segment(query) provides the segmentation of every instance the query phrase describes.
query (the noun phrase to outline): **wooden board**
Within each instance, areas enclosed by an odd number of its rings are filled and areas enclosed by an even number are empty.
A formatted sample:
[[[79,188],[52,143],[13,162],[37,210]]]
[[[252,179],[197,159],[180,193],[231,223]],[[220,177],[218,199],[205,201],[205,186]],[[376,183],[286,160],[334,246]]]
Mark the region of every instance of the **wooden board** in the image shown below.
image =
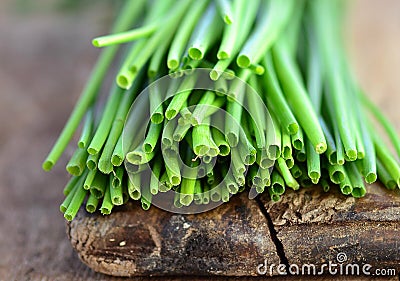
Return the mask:
[[[96,271],[116,276],[167,275],[193,275],[256,276],[263,272],[257,272],[257,266],[263,263],[292,265],[295,273],[295,264],[301,268],[304,264],[312,264],[317,272],[322,265],[330,262],[344,265],[357,264],[360,273],[364,264],[369,264],[368,272],[374,273],[376,269],[389,269],[400,272],[400,247],[398,243],[400,235],[400,192],[390,192],[376,184],[369,188],[368,196],[358,200],[333,191],[325,194],[320,187],[304,188],[296,192],[289,191],[278,203],[272,203],[266,195],[254,200],[248,200],[246,192],[236,197],[230,202],[208,212],[195,215],[182,215],[164,211],[153,207],[147,212],[140,209],[140,205],[134,203],[115,211],[111,216],[89,215],[83,210],[67,229],[73,245],[83,262]],[[267,270],[266,275],[278,275],[276,270]]]
[[[96,273],[81,262],[72,248],[65,231],[65,221],[57,209],[63,197],[60,191],[67,180],[64,164],[72,152],[72,145],[60,162],[50,174],[40,170],[41,162],[58,135],[85,82],[98,53],[90,44],[90,38],[107,33],[111,18],[109,1],[102,1],[89,6],[84,2],[78,11],[72,9],[61,11],[58,5],[71,1],[53,1],[47,0],[25,1],[1,0],[0,5],[0,34],[7,39],[0,41],[0,181],[0,280],[75,280],[79,281],[110,280],[126,280]],[[400,131],[400,111],[397,107],[400,103],[398,76],[400,65],[400,54],[398,50],[400,34],[400,0],[354,0],[349,23],[348,40],[355,68],[363,86]],[[191,277],[187,280],[209,280],[209,277]],[[341,277],[336,280],[359,280],[359,278]],[[169,277],[160,280],[181,280],[181,277]],[[327,276],[321,280],[331,280]],[[220,277],[216,280],[229,280]],[[301,280],[296,277],[288,280]],[[134,280],[147,280],[145,277]]]

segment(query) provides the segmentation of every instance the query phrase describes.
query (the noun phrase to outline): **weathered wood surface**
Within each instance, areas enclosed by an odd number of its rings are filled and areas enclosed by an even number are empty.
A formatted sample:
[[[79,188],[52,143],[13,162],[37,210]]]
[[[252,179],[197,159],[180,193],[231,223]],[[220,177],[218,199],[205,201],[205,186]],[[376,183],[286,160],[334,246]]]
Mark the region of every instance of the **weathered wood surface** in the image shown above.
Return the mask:
[[[73,246],[77,251],[83,261],[96,271],[117,276],[163,275],[215,275],[236,276],[257,275],[256,269],[257,265],[266,259],[271,263],[280,263],[275,246],[270,237],[267,222],[255,201],[251,201],[244,195],[234,198],[229,204],[225,204],[211,211],[194,215],[185,215],[175,214],[152,207],[149,211],[143,211],[137,202],[116,210],[111,216],[92,215],[88,216],[84,211],[80,212],[78,216],[68,227],[68,232]]]
[[[71,148],[51,173],[45,173],[40,169],[41,162],[58,134],[79,95],[98,53],[89,43],[93,36],[106,33],[111,15],[107,6],[110,1],[99,1],[89,7],[86,0],[78,11],[68,10],[63,12],[58,9],[60,3],[68,3],[72,1],[55,1],[45,0],[25,1],[1,0],[0,5],[0,81],[1,88],[0,102],[0,280],[63,280],[68,281],[127,280],[96,273],[80,261],[65,233],[65,222],[57,207],[62,200],[61,188],[68,179],[63,166],[72,152]],[[387,115],[400,132],[400,112],[398,108],[400,101],[398,76],[400,64],[399,40],[400,36],[399,0],[358,0],[353,2],[348,32],[353,61],[362,84],[378,105],[386,110]],[[338,277],[334,280],[359,280],[359,277]],[[188,277],[187,280],[209,280],[210,277]],[[311,280],[307,277],[282,278],[286,280]],[[167,277],[156,280],[182,280],[182,277]],[[317,280],[332,280],[329,276]],[[212,280],[232,280],[219,277]],[[133,280],[150,280],[142,277]],[[239,280],[255,280],[248,277]],[[25,4],[20,10],[17,5]],[[387,277],[380,280],[392,280]]]
[[[83,261],[94,270],[107,274],[123,276],[158,275],[194,275],[252,276],[257,275],[257,265],[264,262],[269,265],[282,263],[299,265],[314,264],[317,268],[330,261],[337,264],[337,254],[346,255],[346,260],[341,260],[343,264],[354,263],[361,266],[366,262],[372,266],[371,272],[376,268],[395,269],[400,272],[400,193],[388,191],[378,185],[370,186],[368,196],[358,200],[344,196],[337,192],[324,193],[319,187],[304,188],[297,192],[288,192],[279,203],[272,203],[266,195],[256,200],[249,200],[246,193],[212,211],[195,215],[181,215],[163,211],[153,207],[147,212],[140,209],[139,204],[131,204],[116,211],[111,216],[89,215],[82,211],[68,227],[68,231],[72,244]],[[269,219],[273,224],[270,230],[268,224]]]
[[[278,239],[283,245],[285,257],[289,264],[295,264],[300,265],[310,263],[319,266],[330,261],[337,263],[338,255],[346,255],[346,261],[342,264],[355,263],[361,265],[366,262],[374,268],[392,268],[399,272],[400,268],[400,191],[389,191],[377,185],[368,186],[368,193],[364,198],[356,199],[344,196],[338,192],[323,193],[319,188],[303,189],[299,192],[290,192],[283,197],[282,201],[276,204],[270,202],[267,198],[263,198],[264,205],[273,223]]]

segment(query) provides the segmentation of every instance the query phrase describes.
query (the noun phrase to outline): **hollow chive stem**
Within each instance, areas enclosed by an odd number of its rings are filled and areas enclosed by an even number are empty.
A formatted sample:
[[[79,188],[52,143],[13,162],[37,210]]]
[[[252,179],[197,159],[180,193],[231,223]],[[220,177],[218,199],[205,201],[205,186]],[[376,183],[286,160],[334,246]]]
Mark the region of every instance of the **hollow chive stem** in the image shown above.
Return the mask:
[[[97,198],[92,194],[90,194],[86,203],[86,211],[90,213],[94,213],[97,209],[99,203],[99,199]]]
[[[170,10],[164,21],[166,24],[161,26],[151,37],[140,40],[131,48],[116,78],[117,83],[121,88],[128,89],[130,88],[139,70],[144,66],[147,61],[155,51],[157,47],[161,42],[170,41],[180,20],[183,14],[191,2],[191,0],[185,2],[181,5],[177,6]],[[164,10],[168,7],[164,7],[160,8],[153,8],[154,12],[150,12],[149,16],[146,18],[145,22],[150,22],[155,20],[164,14]]]
[[[391,176],[385,167],[379,159],[377,161],[377,172],[379,180],[383,183],[386,188],[390,190],[393,190],[397,187],[395,186],[399,186],[396,182],[396,180],[392,177]]]
[[[84,171],[86,167],[86,162],[88,155],[86,151],[86,149],[77,148],[68,163],[66,167],[66,170],[72,175],[76,176],[80,176]]]
[[[340,37],[338,29],[340,25],[334,12],[335,8],[329,1],[314,1],[310,7],[312,23],[315,28],[316,33],[317,43],[321,52],[321,60],[324,65],[326,73],[326,77],[331,93],[330,95],[332,100],[332,105],[334,109],[334,118],[337,124],[352,124],[349,115],[350,110],[346,101],[346,89],[345,84],[346,79],[343,75],[343,69],[341,63],[341,46],[338,42]],[[342,125],[338,127],[340,135],[346,154],[350,160],[355,160],[357,157],[357,151],[353,133],[350,127]]]
[[[282,195],[285,191],[285,182],[283,178],[279,173],[279,172],[275,170],[272,172],[271,179],[271,187],[269,188],[270,192],[270,194],[278,195]]]
[[[280,157],[277,161],[277,168],[280,173],[284,179],[287,186],[292,188],[294,190],[298,190],[300,186],[298,182],[296,180],[292,175],[288,167],[287,167],[286,163],[284,159]]]
[[[333,183],[338,184],[339,184],[345,180],[345,176],[346,176],[343,166],[344,165],[328,165],[328,171],[330,179]]]
[[[240,0],[245,3],[235,3],[235,8],[238,13],[244,13],[231,25],[225,28],[228,34],[224,33],[220,48],[217,55],[219,60],[210,73],[210,78],[217,81],[222,74],[226,73],[227,69],[231,64],[235,57],[238,53],[243,44],[246,40],[255,20],[257,13],[259,9],[259,0],[247,1]],[[234,36],[227,30],[234,29],[238,28],[236,40],[233,40]],[[242,5],[246,5],[244,9]],[[235,32],[234,30],[230,32]]]
[[[253,64],[258,63],[262,57],[276,41],[280,33],[287,24],[289,20],[295,5],[295,2],[290,0],[270,0],[268,5],[261,8],[268,10],[268,13],[262,13],[260,18],[257,22],[253,31],[242,48],[237,58],[237,63],[239,67],[246,68]]]
[[[110,192],[111,202],[115,205],[122,205],[123,203],[122,185],[120,184],[114,187],[115,177],[112,173],[110,176]]]
[[[112,46],[112,47],[105,49],[101,54],[79,99],[65,126],[49,154],[43,163],[42,167],[46,171],[50,171],[62,154],[67,146],[87,110],[97,95],[101,84],[111,64],[118,49],[118,46]],[[140,0],[138,1],[130,1],[126,3],[116,21],[112,30],[112,32],[118,32],[123,31],[130,27],[132,23],[136,20],[145,2],[144,0]]]
[[[165,115],[166,119],[170,120],[176,117],[187,100],[192,91],[192,90],[195,85],[197,79],[197,75],[195,74],[190,74],[184,78],[181,84],[175,93],[172,89],[172,95],[173,95],[172,99],[165,112]]]
[[[190,58],[194,60],[202,60],[205,55],[210,49],[217,40],[221,33],[222,27],[221,22],[216,10],[215,4],[211,3],[207,8],[203,15],[198,22],[196,27],[193,32],[190,40],[188,44],[189,47],[188,52]],[[211,29],[214,32],[210,32]]]
[[[151,80],[153,84],[152,83],[149,87],[149,94],[150,114],[150,119],[152,123],[159,124],[163,122],[164,118],[163,106],[163,102],[162,95],[159,83],[154,83],[155,80]]]
[[[297,132],[295,134],[291,135],[291,141],[292,145],[296,150],[301,151],[304,147],[304,138],[303,131],[300,127]]]
[[[96,175],[90,187],[90,193],[97,198],[100,199],[103,197],[104,197],[106,187],[108,183],[108,176],[105,175],[101,173],[96,173]]]
[[[89,170],[93,170],[97,169],[98,159],[100,158],[100,154],[98,153],[99,154],[92,155],[88,155],[88,157],[86,161],[86,165]]]
[[[82,185],[85,178],[83,174],[82,176],[76,178],[78,179],[72,186],[69,193],[66,196],[66,197],[60,206],[60,211],[63,213],[65,213],[71,203],[73,199],[75,194],[80,187]]]
[[[91,142],[87,150],[89,154],[93,155],[99,153],[106,141],[110,131],[121,100],[123,96],[123,90],[114,85],[110,93],[103,112],[102,117],[98,126]]]
[[[171,46],[168,53],[167,60],[167,65],[170,70],[175,70],[179,67],[181,58],[183,54],[184,49],[195,26],[198,22],[201,15],[204,11],[209,2],[210,1],[201,1],[192,6],[184,17],[181,24],[174,37],[172,41]]]
[[[157,158],[154,162],[151,172],[150,177],[150,185],[149,183],[150,188],[150,192],[153,196],[154,195],[158,194],[159,190],[159,184],[161,172],[162,164],[161,158]]]
[[[109,174],[113,169],[112,156],[116,145],[118,141],[121,136],[128,113],[134,99],[137,95],[139,84],[138,82],[136,85],[129,90],[122,93],[123,97],[119,105],[116,113],[110,130],[105,144],[98,163],[98,169],[105,174]]]
[[[217,148],[217,146],[213,140],[211,135],[210,120],[208,117],[203,123],[198,125],[193,128],[192,139],[193,145],[193,149],[194,153],[198,156],[203,156],[209,153],[211,148]],[[217,153],[218,154],[219,150]]]
[[[92,40],[92,45],[96,47],[103,47],[120,44],[126,43],[132,41],[152,35],[159,27],[159,23],[154,23],[137,28],[127,31],[97,37]]]
[[[281,148],[282,138],[280,125],[278,123],[275,117],[271,114],[266,118],[266,126],[267,130],[266,135],[267,139],[266,140],[267,155],[270,160],[274,160],[278,159],[281,154]]]
[[[68,196],[71,192],[79,180],[80,178],[80,176],[75,176],[71,177],[67,184],[65,186],[63,190],[63,194],[66,196]]]
[[[267,90],[268,94],[264,95],[265,96],[268,108],[269,108],[278,116],[283,128],[291,135],[296,134],[299,130],[299,125],[296,119],[285,98],[278,80],[276,73],[274,69],[274,65],[270,53],[267,53],[264,58],[263,62],[266,69],[265,73],[260,80],[264,88]]]
[[[230,151],[230,147],[224,136],[221,131],[218,130],[218,128],[213,128],[215,127],[211,128],[212,136],[213,140],[218,147],[219,153],[219,155],[224,156],[225,156],[229,155]]]
[[[228,0],[217,0],[216,2],[218,10],[219,13],[224,22],[229,25],[233,23],[234,22],[234,18],[232,9],[232,5],[230,1]]]
[[[137,148],[132,151],[127,153],[126,158],[127,161],[132,164],[137,165],[145,164],[152,160],[153,159],[155,155],[155,151],[153,151],[150,153],[145,153],[143,150],[143,143],[141,144],[139,144]]]
[[[385,145],[384,141],[371,129],[370,131],[370,135],[372,136],[374,144],[377,157],[381,162],[392,178],[396,181],[397,185],[400,185],[400,167],[399,162],[395,160],[388,149]]]
[[[330,131],[323,118],[318,119],[320,120],[321,127],[323,131],[327,141],[327,150],[325,154],[327,157],[330,164],[333,165],[337,164],[337,157],[336,159],[337,153],[335,141]]]
[[[292,168],[290,170],[293,176],[293,177],[297,179],[301,177],[303,173],[302,171],[297,164],[294,164]]]
[[[226,112],[227,112],[225,120],[225,135],[228,142],[231,147],[237,146],[239,139],[241,128],[241,119],[243,111],[243,101],[246,94],[246,88],[243,82],[245,82],[249,79],[251,72],[247,70],[242,70],[239,74],[239,79],[235,79],[232,83],[229,89],[228,99],[226,107]]]
[[[251,108],[251,112],[249,112],[253,125],[253,129],[256,141],[256,145],[258,149],[265,148],[266,142],[265,130],[266,130],[265,122],[266,118],[266,106],[259,95],[261,94],[261,89],[256,78],[253,75],[249,80],[249,84],[255,91],[250,91],[247,95],[247,100],[249,108]]]
[[[94,124],[94,117],[93,108],[90,108],[86,114],[86,115],[82,131],[80,138],[78,142],[78,147],[83,149],[87,147],[89,143],[90,139],[91,135],[92,137],[92,132]]]
[[[83,186],[85,190],[89,190],[97,173],[97,170],[89,170],[89,171],[85,179]]]
[[[197,125],[201,123],[205,116],[209,108],[209,105],[212,105],[215,99],[215,93],[211,91],[206,91],[202,96],[196,106],[193,112],[191,117],[191,121],[192,125]]]
[[[170,155],[170,157],[164,157],[165,168],[168,180],[170,185],[175,186],[179,185],[180,184],[182,179],[181,174],[180,167],[180,163],[178,159],[178,155]]]
[[[191,125],[189,121],[188,123],[179,125],[175,128],[175,130],[173,134],[173,140],[178,142],[184,139],[184,138],[186,134],[189,130],[191,127]]]
[[[72,199],[67,209],[64,214],[65,219],[69,220],[67,221],[72,221],[74,217],[75,217],[81,206],[87,194],[87,192],[81,185],[79,186],[78,186]]]
[[[366,189],[361,175],[355,163],[351,162],[346,165],[347,171],[347,173],[350,179],[351,183],[353,187],[352,193],[351,193],[353,197],[357,198],[364,197],[366,193]]]
[[[119,167],[117,167],[113,172],[112,186],[113,188],[117,188],[118,186],[122,185],[123,181],[124,173],[125,171],[123,167],[121,166]]]
[[[246,10],[251,7],[246,7],[246,1],[242,0],[238,0],[233,2],[232,12],[236,20],[232,23],[224,28],[220,46],[217,55],[218,60],[222,60],[230,58],[232,54],[232,52],[235,47],[236,40],[238,39],[241,25],[245,19]],[[217,2],[220,13],[221,15],[221,9],[219,3]],[[248,2],[249,6],[250,6],[252,2]],[[238,47],[235,48],[238,49]],[[256,2],[258,1],[253,1]],[[254,3],[257,4],[259,3]]]
[[[163,61],[165,58],[165,54],[168,49],[170,45],[170,41],[166,40],[162,41],[151,57],[150,60],[147,70],[147,74],[149,78],[153,78],[157,76],[163,69],[164,68]]]
[[[296,160],[300,162],[306,162],[306,153],[305,146],[303,146],[301,150],[297,151],[296,152]]]
[[[142,148],[145,153],[152,153],[156,147],[157,144],[160,136],[162,127],[163,127],[162,124],[160,124],[150,123],[149,129],[145,139],[143,143],[143,148]]]
[[[180,192],[180,203],[184,206],[189,206],[192,202],[194,198],[194,194],[197,176],[198,172],[198,167],[194,165],[196,164],[191,160],[192,153],[188,153],[187,157],[189,158],[187,162],[189,162],[189,166],[185,166],[184,169],[181,185]]]
[[[102,204],[100,208],[101,214],[106,215],[107,215],[111,214],[112,208],[113,210],[114,205],[111,198],[111,192],[112,186],[111,188],[111,184],[110,180],[105,189],[105,194],[103,199]]]
[[[360,122],[360,128],[365,150],[365,157],[361,161],[362,165],[361,170],[361,172],[364,177],[366,182],[370,184],[376,181],[377,179],[377,164],[376,153],[372,138],[368,131],[367,124],[366,126],[365,122]],[[366,117],[360,110],[360,114],[363,116],[360,118],[366,118]]]
[[[166,171],[161,175],[159,183],[159,192],[166,192],[172,189],[172,185],[169,181],[168,176]]]
[[[140,199],[141,201],[141,205],[143,210],[148,210],[151,206],[152,198],[153,196],[150,191],[149,186],[148,187],[147,185],[142,188],[142,195]]]
[[[129,173],[128,178],[127,190],[128,190],[129,197],[133,199],[134,200],[139,200],[141,196],[141,173]]]
[[[281,146],[282,150],[282,154],[281,152],[283,159],[285,159],[286,160],[292,158],[292,149],[291,138],[289,134],[283,129],[282,130],[282,144]]]
[[[174,138],[173,136],[175,131],[179,125],[176,119],[169,121],[166,119],[165,118],[163,130],[161,138],[162,147],[165,151],[165,148],[170,148],[174,143]]]
[[[295,116],[317,153],[321,154],[325,152],[327,148],[326,140],[320,125],[316,114],[309,99],[308,95],[302,82],[300,72],[289,53],[288,48],[283,38],[276,43],[272,53],[274,61],[274,65],[281,83],[286,95],[287,99],[290,100],[292,110]],[[307,115],[303,113],[307,111]]]
[[[317,153],[315,151],[312,144],[306,138],[306,145],[307,165],[308,175],[311,180],[314,184],[318,183],[321,176],[321,170],[320,155]]]
[[[344,174],[344,180],[341,182],[340,182],[339,186],[341,190],[341,192],[345,195],[350,195],[352,193],[353,189],[352,183],[348,174],[346,170],[344,169],[343,168]]]
[[[123,143],[122,145],[123,138],[123,134],[121,134],[114,148],[114,150],[111,157],[111,161],[112,165],[116,167],[121,166],[125,157],[123,150]]]
[[[165,21],[163,21],[163,25],[159,26],[158,30],[149,39],[146,44],[146,48],[142,49],[138,56],[133,60],[130,66],[130,70],[133,72],[137,71],[143,67],[149,57],[156,51],[159,46],[161,42],[166,42],[170,43],[173,35],[177,29],[183,16],[192,2],[191,0],[186,1],[180,5],[172,5],[172,11],[169,12],[167,17]]]

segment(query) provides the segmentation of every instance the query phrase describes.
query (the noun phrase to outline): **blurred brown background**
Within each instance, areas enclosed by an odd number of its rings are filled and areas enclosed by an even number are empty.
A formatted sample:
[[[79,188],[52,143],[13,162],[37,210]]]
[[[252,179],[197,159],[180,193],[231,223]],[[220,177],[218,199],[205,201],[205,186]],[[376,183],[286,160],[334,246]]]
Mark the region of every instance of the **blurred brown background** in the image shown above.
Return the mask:
[[[113,15],[111,4],[105,1],[91,1],[1,0],[0,5],[0,280],[112,280],[107,277],[94,273],[79,261],[70,245],[65,232],[65,222],[58,208],[62,198],[62,189],[68,178],[64,166],[68,158],[64,156],[52,172],[46,173],[41,170],[41,163],[51,147],[65,122],[88,76],[98,53],[90,44],[90,38],[106,32]],[[400,131],[400,82],[400,0],[352,0],[347,32],[349,52],[358,78],[368,93]],[[71,153],[72,148],[66,152]]]

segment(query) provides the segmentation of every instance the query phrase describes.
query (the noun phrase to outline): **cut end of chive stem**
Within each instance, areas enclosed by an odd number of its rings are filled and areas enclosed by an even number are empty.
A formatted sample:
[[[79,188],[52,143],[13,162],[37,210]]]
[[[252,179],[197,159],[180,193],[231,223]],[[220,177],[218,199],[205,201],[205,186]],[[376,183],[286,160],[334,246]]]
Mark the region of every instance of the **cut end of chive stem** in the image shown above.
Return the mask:
[[[353,188],[349,185],[345,185],[341,186],[341,191],[344,195],[348,195],[352,193]]]
[[[294,124],[290,124],[288,127],[288,130],[290,135],[293,135],[297,133],[299,129],[299,125],[296,123],[292,123]]]
[[[176,70],[179,66],[179,61],[175,59],[170,59],[172,60],[168,60],[167,63],[168,69],[172,70]]]
[[[45,160],[47,161],[44,161],[42,165],[42,169],[45,171],[50,171],[54,165],[55,164],[51,161],[49,160]]]
[[[97,166],[96,162],[92,160],[88,160],[86,164],[88,169],[90,170],[94,170],[98,167]]]
[[[245,55],[239,55],[237,58],[237,65],[241,68],[248,68],[251,64],[251,62],[249,57]]]
[[[215,70],[211,70],[210,74],[210,78],[214,81],[218,80],[221,75],[221,74],[220,72]]]
[[[224,18],[224,22],[228,25],[232,24],[233,22],[233,20],[230,15],[225,15]]]
[[[116,155],[113,155],[111,161],[112,165],[117,167],[121,165],[123,161],[123,160],[120,156]],[[89,166],[88,168],[90,169]],[[87,164],[88,166],[88,163]]]
[[[225,51],[222,51],[222,50],[218,52],[217,57],[219,60],[228,59],[230,56],[230,54]]]
[[[346,155],[347,155],[350,161],[355,161],[357,158],[357,154],[358,156],[357,150],[353,149],[349,149],[351,150],[346,151]]]
[[[96,155],[98,152],[98,150],[92,147],[89,147],[87,150],[87,152],[91,155]]]
[[[168,119],[166,120],[170,120],[174,118],[178,113],[175,109],[168,109],[165,114],[165,117]]]
[[[320,154],[324,153],[327,149],[327,144],[324,142],[322,143],[317,144],[316,148],[316,152],[319,154]]]
[[[368,173],[365,178],[365,180],[368,184],[372,184],[372,183],[376,182],[377,178],[377,177],[376,173],[371,173],[373,172],[369,173]]]
[[[96,38],[92,40],[92,45],[95,47],[100,48],[101,46],[101,45],[100,41]]]
[[[352,196],[356,198],[360,198],[365,196],[366,192],[366,189],[362,187],[354,187],[352,191]]]
[[[155,124],[159,124],[163,122],[164,118],[164,115],[160,113],[154,113],[151,117],[151,122]]]
[[[193,47],[191,47],[188,52],[191,59],[196,60],[201,60],[203,58],[203,54],[201,50],[197,48]]]
[[[81,175],[83,171],[82,172],[79,166],[71,165],[72,166],[67,166],[66,169],[68,172],[69,173],[74,176],[79,176]]]
[[[143,150],[144,148],[145,153],[150,153],[152,152],[154,148],[153,147],[150,143],[144,143]]]
[[[127,77],[123,75],[119,75],[117,78],[116,82],[118,86],[124,89],[128,89],[130,88],[132,84],[129,80],[128,77]]]

